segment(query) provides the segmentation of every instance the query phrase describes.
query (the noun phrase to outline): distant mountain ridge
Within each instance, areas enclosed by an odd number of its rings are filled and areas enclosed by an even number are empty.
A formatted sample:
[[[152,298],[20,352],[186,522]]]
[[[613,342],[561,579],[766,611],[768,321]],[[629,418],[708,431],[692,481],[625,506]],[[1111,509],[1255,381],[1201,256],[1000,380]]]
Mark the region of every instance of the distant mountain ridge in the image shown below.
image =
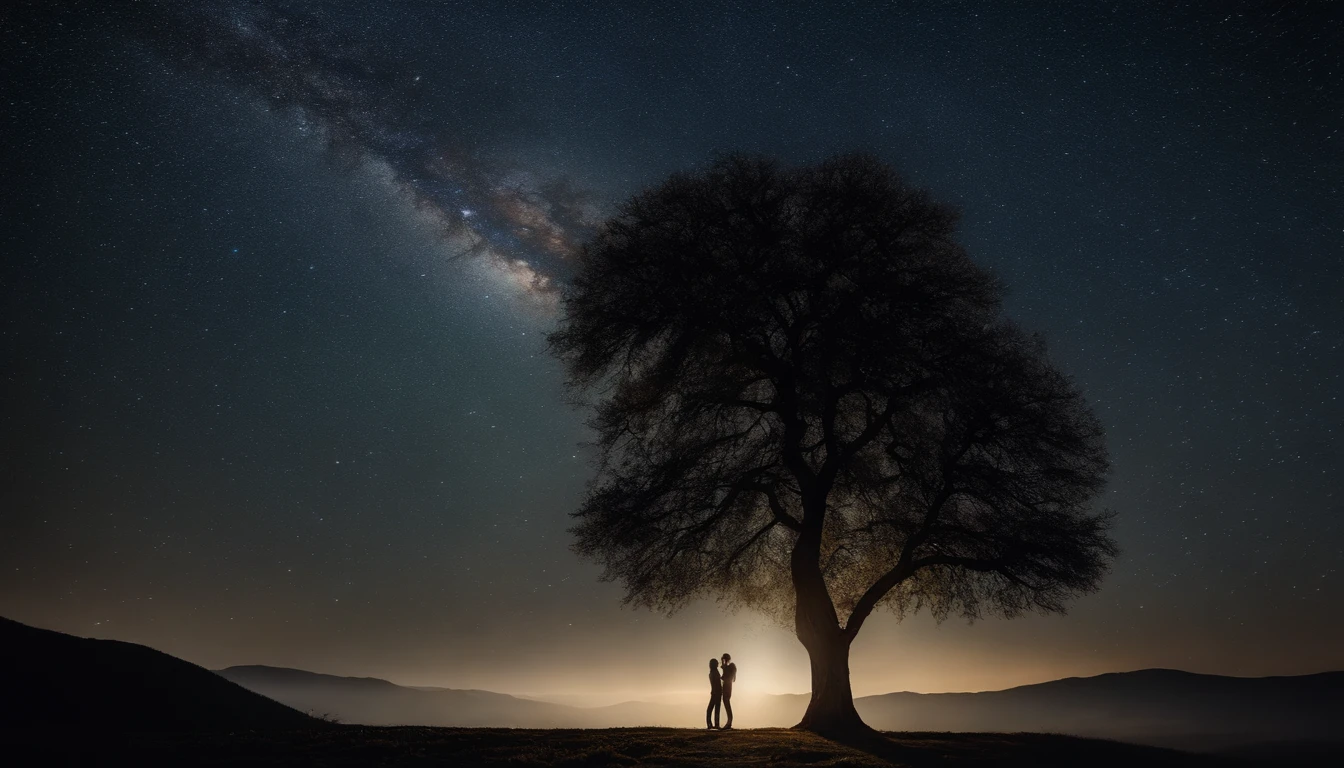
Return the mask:
[[[57,729],[77,733],[83,730],[132,732],[323,729],[327,724],[228,681],[206,669],[145,646],[110,640],[81,638],[0,618],[0,727],[18,729]]]
[[[480,690],[399,686],[383,679],[344,677],[287,668],[251,665],[218,669],[217,674],[248,689],[304,711],[333,716],[342,722],[370,725],[419,725],[465,727],[567,728],[616,727],[638,725],[684,725],[685,714],[676,708],[642,702],[588,709]]]
[[[990,692],[925,694],[896,693],[860,698],[855,705],[868,723],[882,729],[1052,732],[1189,748],[1221,748],[1272,741],[1344,741],[1344,671],[1295,676],[1240,678],[1163,669],[1149,669],[1083,678],[1070,678]]]
[[[299,685],[327,685],[345,687],[355,687],[366,686],[371,689],[380,690],[406,688],[380,678],[366,677],[336,676],[292,668],[263,665],[236,665],[215,672],[232,680],[252,680],[260,683],[280,685],[284,684]]]

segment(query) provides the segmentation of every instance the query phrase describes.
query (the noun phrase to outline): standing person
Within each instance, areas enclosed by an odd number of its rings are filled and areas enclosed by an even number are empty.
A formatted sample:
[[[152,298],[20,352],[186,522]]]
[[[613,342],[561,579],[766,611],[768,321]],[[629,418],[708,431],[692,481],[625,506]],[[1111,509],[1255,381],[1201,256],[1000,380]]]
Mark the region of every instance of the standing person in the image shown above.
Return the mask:
[[[732,729],[733,713],[730,702],[733,684],[736,677],[736,665],[732,663],[730,654],[724,653],[722,657],[722,703],[727,719],[723,729]]]
[[[722,691],[722,683],[718,667],[719,663],[718,659],[710,659],[709,664],[709,680],[711,688],[711,696],[706,714],[707,729],[717,729],[719,726]],[[711,712],[713,719],[711,723]]]

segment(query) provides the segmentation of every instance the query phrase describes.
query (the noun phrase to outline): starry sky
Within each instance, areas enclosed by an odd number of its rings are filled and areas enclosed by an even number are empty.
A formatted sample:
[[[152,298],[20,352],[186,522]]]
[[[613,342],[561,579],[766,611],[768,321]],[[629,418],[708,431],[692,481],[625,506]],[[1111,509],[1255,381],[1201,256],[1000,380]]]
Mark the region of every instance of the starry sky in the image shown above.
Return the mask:
[[[1115,468],[1106,497],[1123,551],[1100,593],[1075,602],[1070,615],[972,623],[874,617],[854,647],[855,693],[992,689],[1061,677],[1158,666],[1237,675],[1292,674],[1344,668],[1344,452],[1339,448],[1344,417],[1344,13],[1327,3],[800,3],[218,2],[21,4],[0,12],[0,249],[0,615],[61,631],[144,643],[209,667],[261,662],[420,684],[618,700],[700,688],[703,660],[730,650],[754,691],[807,691],[807,657],[791,634],[751,614],[728,615],[709,601],[671,617],[619,607],[620,590],[569,551],[566,529],[591,473],[584,426],[544,345],[577,247],[626,195],[734,149],[806,164],[840,151],[872,151],[963,212],[963,243],[1009,285],[1008,315],[1048,338],[1053,360],[1076,378],[1106,426]]]

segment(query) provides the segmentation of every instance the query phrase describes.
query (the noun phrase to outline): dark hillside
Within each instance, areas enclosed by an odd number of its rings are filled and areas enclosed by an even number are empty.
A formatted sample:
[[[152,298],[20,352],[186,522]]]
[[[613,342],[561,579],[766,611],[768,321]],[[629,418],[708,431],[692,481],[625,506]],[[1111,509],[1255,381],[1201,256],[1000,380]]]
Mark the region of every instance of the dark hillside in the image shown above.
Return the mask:
[[[127,732],[208,731],[301,729],[327,726],[323,722],[239,686],[203,668],[149,648],[125,642],[81,638],[0,618],[0,727],[8,729],[62,729],[76,734],[86,730]]]

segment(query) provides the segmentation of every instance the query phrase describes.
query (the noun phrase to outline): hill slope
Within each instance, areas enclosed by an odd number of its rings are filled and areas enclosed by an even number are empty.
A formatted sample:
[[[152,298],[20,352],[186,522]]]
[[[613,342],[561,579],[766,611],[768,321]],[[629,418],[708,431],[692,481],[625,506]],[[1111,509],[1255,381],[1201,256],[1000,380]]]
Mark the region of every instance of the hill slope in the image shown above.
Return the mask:
[[[125,732],[144,731],[267,730],[324,727],[324,723],[219,677],[211,671],[149,648],[125,642],[81,638],[0,618],[0,724],[9,729],[60,729],[75,733],[88,729]]]

